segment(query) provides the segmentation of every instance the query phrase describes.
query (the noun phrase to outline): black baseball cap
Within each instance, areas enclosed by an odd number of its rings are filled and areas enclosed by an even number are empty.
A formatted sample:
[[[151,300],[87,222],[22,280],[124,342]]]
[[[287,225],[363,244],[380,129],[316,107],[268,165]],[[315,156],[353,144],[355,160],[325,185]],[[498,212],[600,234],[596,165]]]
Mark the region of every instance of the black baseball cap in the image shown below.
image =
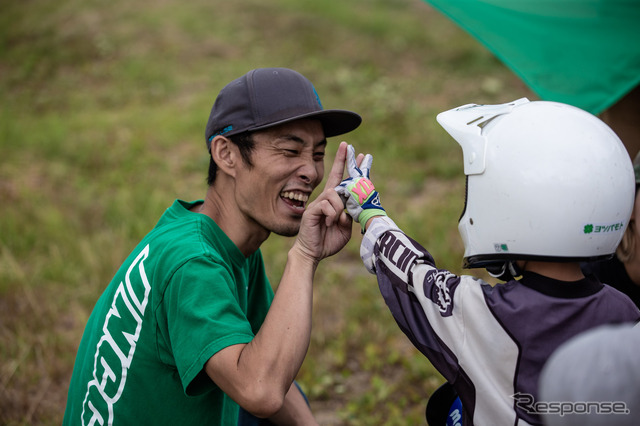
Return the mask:
[[[313,84],[299,72],[285,68],[259,68],[251,71],[226,85],[220,92],[213,106],[207,123],[205,135],[208,149],[213,137],[219,135],[229,136],[248,131],[256,131],[303,118],[312,118],[320,121],[326,137],[332,137],[352,131],[360,125],[362,118],[357,113],[345,110],[324,110]]]

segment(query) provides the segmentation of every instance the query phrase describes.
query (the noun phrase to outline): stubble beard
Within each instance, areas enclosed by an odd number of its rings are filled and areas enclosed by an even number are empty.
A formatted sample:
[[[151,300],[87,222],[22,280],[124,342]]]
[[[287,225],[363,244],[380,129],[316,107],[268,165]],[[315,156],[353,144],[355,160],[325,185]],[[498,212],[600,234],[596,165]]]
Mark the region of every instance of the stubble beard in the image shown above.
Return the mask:
[[[271,229],[271,232],[277,235],[285,237],[294,237],[298,235],[300,228],[301,222],[299,221],[296,223],[288,224],[284,224],[274,227],[274,229]]]

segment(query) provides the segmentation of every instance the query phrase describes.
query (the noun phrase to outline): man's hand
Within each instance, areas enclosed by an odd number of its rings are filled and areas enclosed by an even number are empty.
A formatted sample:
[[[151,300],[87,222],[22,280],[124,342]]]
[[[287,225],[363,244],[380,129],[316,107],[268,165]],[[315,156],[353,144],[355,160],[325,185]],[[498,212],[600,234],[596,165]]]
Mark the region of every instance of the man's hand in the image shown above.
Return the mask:
[[[316,264],[321,260],[336,253],[345,246],[351,236],[351,220],[344,210],[344,203],[334,188],[339,184],[343,176],[347,154],[347,142],[340,142],[332,168],[323,191],[313,202],[309,204],[303,216],[295,245],[306,256],[314,260]]]
[[[342,199],[349,214],[355,221],[360,223],[363,231],[367,222],[371,217],[378,216],[387,216],[386,211],[382,208],[379,195],[369,177],[372,160],[372,156],[368,153],[362,161],[359,168],[356,160],[354,147],[349,144],[347,158],[347,169],[350,177],[342,181],[335,189]]]

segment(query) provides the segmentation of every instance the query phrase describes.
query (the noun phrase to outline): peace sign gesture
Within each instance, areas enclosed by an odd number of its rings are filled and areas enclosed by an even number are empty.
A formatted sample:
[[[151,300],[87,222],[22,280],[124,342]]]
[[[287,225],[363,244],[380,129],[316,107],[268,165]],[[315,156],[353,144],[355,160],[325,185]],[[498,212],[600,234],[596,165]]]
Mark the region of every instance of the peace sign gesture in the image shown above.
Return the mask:
[[[303,215],[299,233],[295,244],[305,255],[314,260],[316,264],[322,259],[336,253],[345,246],[351,236],[351,219],[344,211],[344,203],[334,188],[339,184],[343,177],[347,155],[347,142],[341,142],[339,146],[330,172],[323,191],[307,208]],[[351,160],[355,163],[363,158],[362,153],[356,158],[354,153]]]
[[[381,204],[379,195],[369,178],[370,170],[372,163],[372,157],[369,153],[361,160],[359,167],[355,155],[355,150],[353,146],[349,144],[347,156],[347,169],[350,177],[344,180],[335,188],[337,192],[341,197],[349,214],[355,221],[360,223],[363,231],[364,231],[367,220],[374,216],[385,216],[387,215]]]

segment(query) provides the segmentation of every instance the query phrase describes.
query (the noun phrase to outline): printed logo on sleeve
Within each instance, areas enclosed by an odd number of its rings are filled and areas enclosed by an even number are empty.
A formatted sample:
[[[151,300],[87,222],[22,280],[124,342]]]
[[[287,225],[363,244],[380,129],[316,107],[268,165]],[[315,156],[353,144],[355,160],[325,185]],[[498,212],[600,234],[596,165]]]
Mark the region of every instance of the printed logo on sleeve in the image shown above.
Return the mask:
[[[425,295],[437,306],[441,316],[449,316],[452,314],[453,306],[453,299],[452,294],[459,283],[459,277],[448,271],[439,271],[435,269],[425,276],[424,289]]]

